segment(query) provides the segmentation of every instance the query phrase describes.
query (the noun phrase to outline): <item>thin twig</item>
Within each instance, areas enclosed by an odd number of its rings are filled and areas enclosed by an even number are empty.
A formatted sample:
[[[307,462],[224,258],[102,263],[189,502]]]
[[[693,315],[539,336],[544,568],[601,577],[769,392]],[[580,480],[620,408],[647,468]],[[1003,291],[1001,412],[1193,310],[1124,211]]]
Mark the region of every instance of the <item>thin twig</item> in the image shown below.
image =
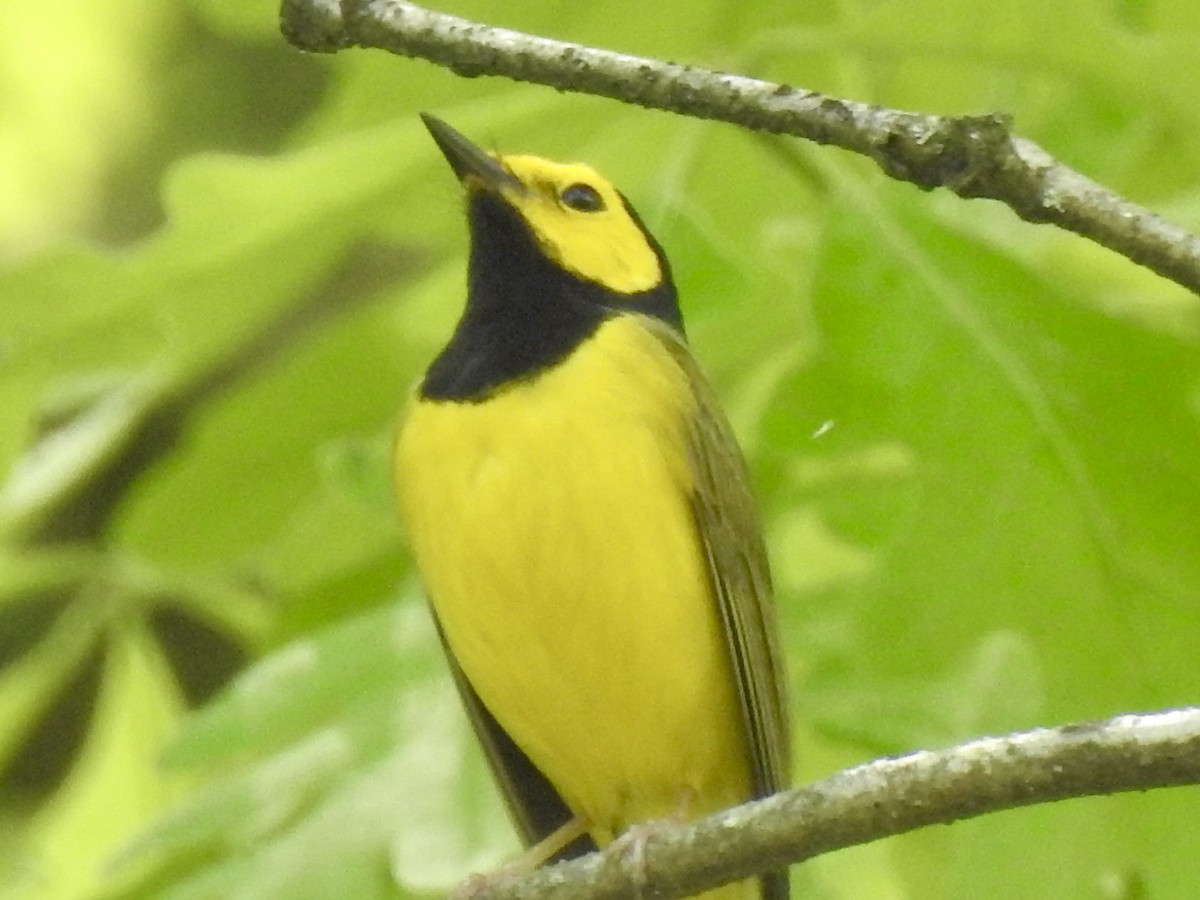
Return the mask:
[[[1007,117],[999,114],[955,117],[925,115],[868,105],[786,85],[582,46],[482,24],[393,0],[282,0],[281,16],[284,35],[300,49],[329,52],[355,46],[381,48],[401,55],[428,59],[465,76],[496,75],[708,119],[720,120],[767,132],[793,135],[867,155],[891,176],[926,189],[945,187],[961,196],[990,198],[1004,202],[1027,221],[1050,223],[1087,237],[1200,295],[1200,237],[1127,200],[1055,160],[1037,145],[1014,135]]]
[[[873,761],[838,773],[812,785],[751,803],[684,827],[652,832],[644,849],[644,869],[635,873],[629,854],[618,847],[538,871],[520,880],[498,879],[472,896],[494,900],[617,900],[633,896],[635,882],[646,897],[677,898],[835,850],[937,824],[944,824],[986,813],[1073,798],[1200,783],[1200,711],[1200,707],[1140,715],[1125,715],[1105,721],[980,739],[940,751],[927,751]]]

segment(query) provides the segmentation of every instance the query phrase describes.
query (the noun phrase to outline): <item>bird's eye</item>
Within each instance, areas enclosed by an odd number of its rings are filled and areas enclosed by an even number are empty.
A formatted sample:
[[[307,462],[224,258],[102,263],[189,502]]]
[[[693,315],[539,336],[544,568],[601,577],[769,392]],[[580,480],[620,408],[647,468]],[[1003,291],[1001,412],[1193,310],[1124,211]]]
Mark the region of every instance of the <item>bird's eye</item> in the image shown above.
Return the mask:
[[[561,193],[560,198],[563,204],[572,209],[582,212],[598,212],[605,208],[604,201],[596,189],[586,183],[575,183],[565,188]]]

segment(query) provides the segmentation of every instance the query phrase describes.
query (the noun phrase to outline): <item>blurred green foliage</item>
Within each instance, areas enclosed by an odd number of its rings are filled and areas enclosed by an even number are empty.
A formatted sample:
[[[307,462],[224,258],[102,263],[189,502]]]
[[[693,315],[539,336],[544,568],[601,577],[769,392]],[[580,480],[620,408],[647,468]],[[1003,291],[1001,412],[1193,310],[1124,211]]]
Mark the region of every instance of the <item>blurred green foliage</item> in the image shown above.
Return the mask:
[[[414,114],[427,108],[487,145],[593,162],[632,198],[671,254],[697,352],[712,371],[749,454],[764,506],[794,687],[800,780],[871,757],[993,732],[1200,701],[1200,303],[1194,297],[1082,239],[1022,223],[1003,208],[899,186],[843,152],[491,79],[462,80],[430,65],[361,51],[312,58],[284,45],[270,3],[9,0],[0,38],[0,564],[0,898],[363,898],[431,895],[513,850],[512,838],[457,707],[390,506],[386,456],[392,420],[407,390],[451,328],[461,303],[464,238],[456,187]],[[1200,228],[1200,12],[1192,0],[705,2],[685,5],[505,3],[500,24],[622,50],[739,71],[880,104],[931,112],[1011,111],[1021,132],[1101,183]],[[798,893],[827,898],[1192,898],[1200,849],[1194,790],[1064,803],[986,818],[831,855],[795,871]],[[494,21],[496,5],[462,1],[449,11]]]

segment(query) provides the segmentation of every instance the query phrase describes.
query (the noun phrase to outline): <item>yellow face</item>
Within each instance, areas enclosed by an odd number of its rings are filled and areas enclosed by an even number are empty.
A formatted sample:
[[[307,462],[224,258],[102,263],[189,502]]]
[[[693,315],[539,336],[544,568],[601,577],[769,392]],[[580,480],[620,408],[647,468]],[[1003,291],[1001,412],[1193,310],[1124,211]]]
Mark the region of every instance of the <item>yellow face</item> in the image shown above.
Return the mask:
[[[642,230],[630,215],[616,189],[590,166],[579,164],[557,164],[535,156],[511,155],[497,158],[500,164],[524,186],[524,190],[507,186],[499,189],[503,196],[530,225],[546,255],[571,272],[619,293],[630,294],[648,290],[658,285],[663,276],[659,261]]]

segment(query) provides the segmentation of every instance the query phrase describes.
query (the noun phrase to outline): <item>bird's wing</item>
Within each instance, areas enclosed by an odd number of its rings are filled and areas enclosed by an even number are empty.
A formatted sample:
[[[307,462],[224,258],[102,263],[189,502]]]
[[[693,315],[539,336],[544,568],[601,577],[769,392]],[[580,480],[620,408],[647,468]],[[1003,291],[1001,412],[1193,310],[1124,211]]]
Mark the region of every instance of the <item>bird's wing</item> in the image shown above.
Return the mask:
[[[658,335],[687,376],[698,405],[688,424],[688,451],[695,482],[690,499],[697,533],[706,559],[710,584],[719,608],[737,684],[737,691],[752,757],[753,792],[760,798],[786,788],[790,782],[791,738],[786,685],[767,557],[757,507],[750,487],[748,471],[729,424],[702,370],[684,342],[675,332],[653,320],[649,326]],[[761,900],[787,900],[790,892],[787,870],[760,875]]]
[[[524,845],[531,846],[553,833],[572,819],[573,814],[550,783],[498,723],[482,702],[459,665],[435,616],[438,631],[454,680],[471,723]],[[594,842],[585,836],[574,841],[546,861],[555,861],[576,857],[596,849]]]
[[[753,785],[756,796],[765,796],[785,788],[790,780],[790,732],[786,686],[767,559],[757,507],[750,488],[748,472],[729,425],[703,372],[683,340],[665,326],[653,321],[652,328],[686,374],[698,403],[688,427],[689,457],[695,480],[691,502],[697,533],[707,559],[709,580],[725,627],[744,720],[753,756]]]

